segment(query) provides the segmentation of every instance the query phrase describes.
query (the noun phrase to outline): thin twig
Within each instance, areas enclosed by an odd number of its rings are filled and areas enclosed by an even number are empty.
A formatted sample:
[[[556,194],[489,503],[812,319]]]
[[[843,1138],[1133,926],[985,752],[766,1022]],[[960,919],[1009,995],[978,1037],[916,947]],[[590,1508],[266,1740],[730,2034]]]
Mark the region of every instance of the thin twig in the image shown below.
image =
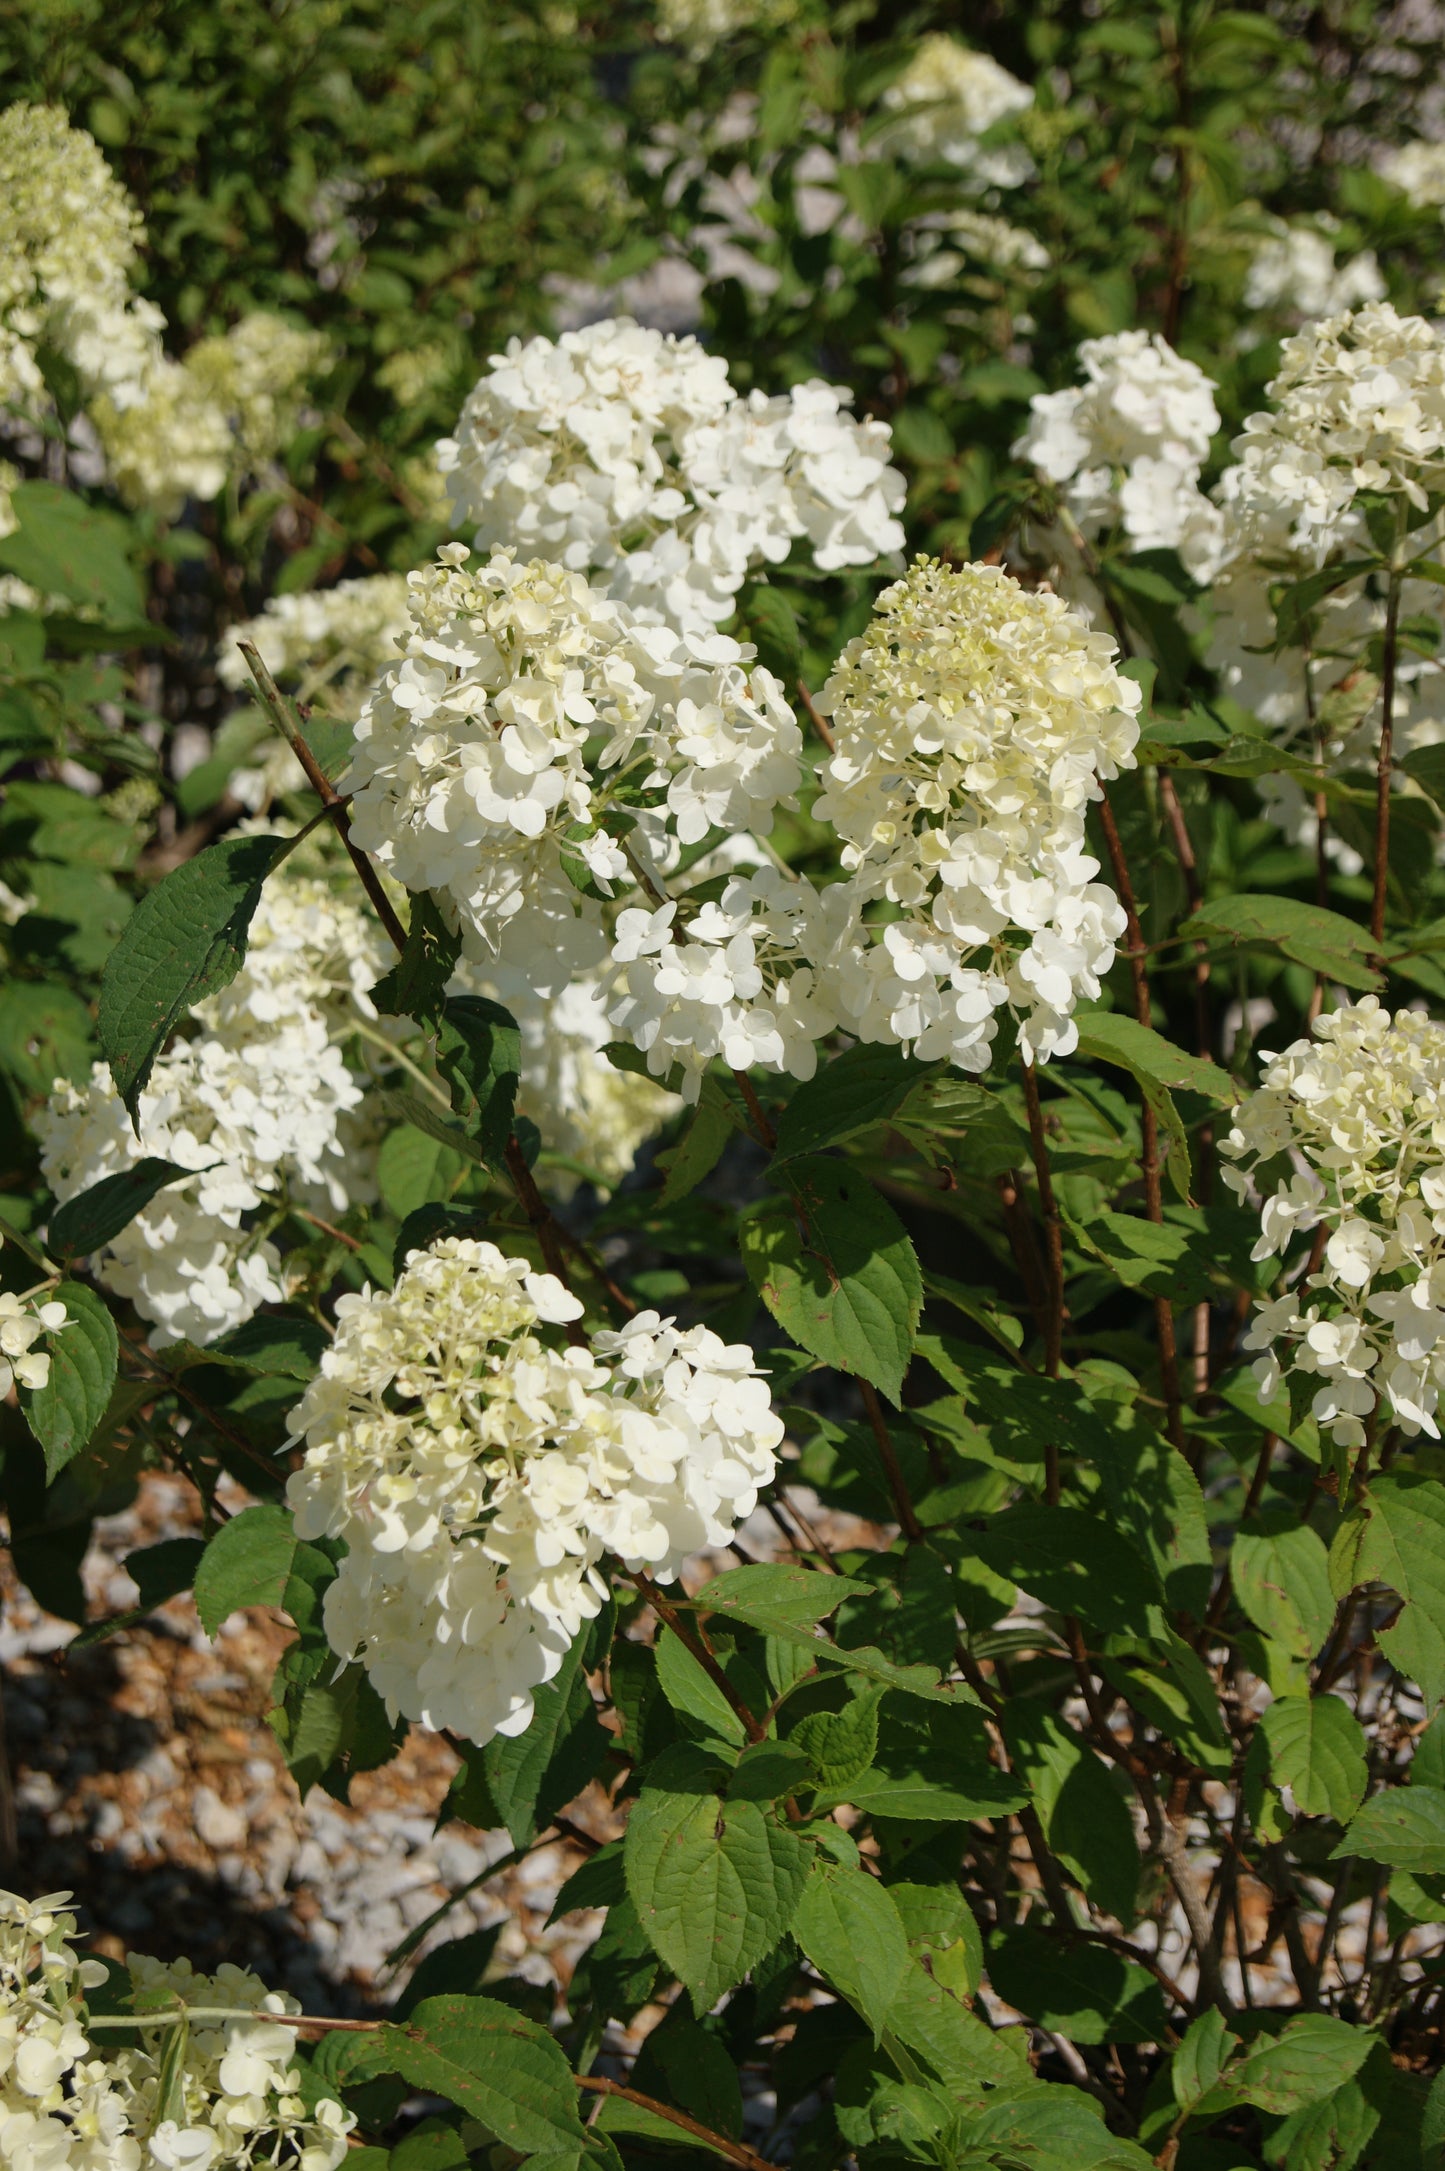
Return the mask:
[[[148,1366],[165,1387],[176,1393],[201,1415],[212,1428],[238,1452],[265,1471],[269,1483],[275,1485],[278,1477],[278,1464],[267,1456],[200,1397],[189,1388],[180,1374],[174,1371],[146,1345],[116,1322],[117,1335],[135,1357]]]
[[[681,2111],[631,2087],[602,2076],[573,2075],[576,2085],[583,2090],[624,2100],[682,2129],[704,2143],[725,2160],[742,2167],[742,2171],[776,2171],[776,2167],[743,2143],[718,2133]]]
[[[1380,739],[1377,759],[1374,885],[1371,918],[1371,932],[1376,954],[1373,960],[1378,969],[1384,970],[1383,945],[1387,896],[1393,763],[1393,732],[1398,644],[1398,624],[1402,582],[1400,572],[1392,565],[1389,577],[1382,654]]]
[[[835,749],[834,737],[830,726],[817,707],[815,699],[800,677],[796,682],[797,691],[812,724],[820,739],[831,756]]]
[[[624,1571],[664,1625],[675,1635],[720,1691],[742,1724],[750,1742],[758,1742],[767,1739],[767,1728],[752,1711],[730,1680],[701,1632],[690,1626],[646,1573]]]
[[[859,1375],[855,1376],[904,1536],[910,1544],[920,1542],[925,1534],[916,1514],[876,1389]]]
[[[1025,1060],[1021,1065],[1033,1161],[1045,1230],[1049,1280],[1045,1342],[1046,1370],[1050,1378],[1057,1378],[1060,1372],[1065,1301],[1065,1284],[1061,1217],[1054,1190],[1035,1064]],[[1053,1440],[1046,1448],[1046,1496],[1050,1505],[1057,1505],[1059,1494],[1058,1447]]]
[[[291,715],[290,708],[254,644],[244,641],[238,643],[266,710],[300,764],[308,780],[326,808],[383,927],[400,954],[405,950],[406,934],[369,857],[353,843],[345,801],[328,780]]]

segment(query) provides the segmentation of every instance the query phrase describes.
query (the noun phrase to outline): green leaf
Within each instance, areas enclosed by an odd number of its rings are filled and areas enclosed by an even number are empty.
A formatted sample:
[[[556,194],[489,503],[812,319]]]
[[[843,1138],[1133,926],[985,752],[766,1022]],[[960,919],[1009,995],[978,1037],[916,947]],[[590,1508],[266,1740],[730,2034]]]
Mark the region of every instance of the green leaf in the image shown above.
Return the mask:
[[[161,1189],[194,1173],[158,1157],[146,1156],[131,1166],[101,1180],[56,1208],[46,1232],[47,1247],[56,1258],[63,1259],[94,1254],[118,1235]]]
[[[42,1388],[21,1391],[21,1403],[30,1429],[43,1451],[48,1483],[87,1445],[107,1410],[117,1375],[118,1339],[115,1324],[104,1301],[85,1285],[64,1280],[51,1292],[50,1300],[64,1303],[68,1316],[67,1324],[44,1338],[51,1359],[48,1380]]]
[[[1098,1630],[1125,1632],[1137,1628],[1147,1607],[1160,1604],[1164,1593],[1151,1563],[1105,1519],[1079,1509],[1023,1503],[993,1517],[985,1531],[973,1535],[972,1544],[988,1566],[1058,1613],[1073,1616]]]
[[[1287,2115],[1331,2096],[1361,2068],[1378,2038],[1370,2031],[1329,2015],[1309,2014],[1291,2019],[1277,2036],[1257,2038],[1238,2059],[1226,2067],[1218,2083],[1196,2107],[1196,2115],[1216,2115],[1230,2103],[1250,2103],[1271,2114]]]
[[[898,1910],[884,1885],[860,1868],[850,1870],[820,1858],[815,1861],[793,1919],[791,1932],[814,1967],[867,2020],[877,2044],[887,2023],[889,2011],[914,1964]]]
[[[1291,1787],[1298,1809],[1304,1816],[1328,1816],[1345,1824],[1364,1796],[1368,1778],[1365,1735],[1357,1719],[1337,1697],[1322,1694],[1278,1699],[1266,1709],[1261,1722],[1269,1747],[1273,1781]]]
[[[1358,989],[1378,989],[1384,982],[1368,962],[1374,946],[1369,929],[1326,909],[1283,896],[1231,896],[1211,901],[1182,924],[1180,935],[1225,941],[1285,956],[1345,986]]]
[[[744,1216],[739,1226],[743,1260],[750,1279],[774,1317],[799,1346],[823,1361],[865,1379],[898,1404],[922,1305],[922,1277],[913,1245],[896,1214],[866,1180],[844,1161],[802,1156],[789,1164],[785,1172],[793,1193],[791,1203],[765,1202]]]
[[[982,1979],[984,1968],[982,1939],[970,1907],[956,1884],[921,1884],[902,1882],[888,1888],[904,1928],[910,1951],[937,1983],[957,1997],[972,1997]]]
[[[265,1503],[247,1508],[224,1525],[209,1542],[195,1576],[196,1608],[203,1628],[212,1636],[233,1612],[254,1606],[282,1606],[300,1542],[289,1511],[278,1503]]]
[[[460,954],[460,937],[449,928],[432,893],[424,892],[413,896],[405,947],[401,957],[370,991],[377,1011],[386,1016],[408,1016],[427,1026],[440,1023],[446,989]]]
[[[520,1070],[520,1032],[514,1017],[499,1004],[476,996],[455,996],[444,1001],[437,1045],[437,1069],[450,1090],[452,1107],[469,1135],[476,1139],[489,1165],[502,1161],[511,1131]]]
[[[657,1165],[667,1171],[661,1194],[661,1204],[672,1205],[687,1197],[714,1169],[734,1133],[734,1122],[722,1090],[712,1078],[703,1079],[699,1100],[679,1145],[657,1155]]]
[[[1024,1926],[1004,1931],[988,1942],[986,1968],[996,1993],[1036,2023],[1079,2043],[1163,2041],[1168,2022],[1161,1989],[1149,1971],[1104,1947],[1090,1943],[1067,1944]]]
[[[1445,1874],[1445,1789],[1418,1784],[1388,1788],[1371,1797],[1356,1815],[1346,1835],[1334,1849],[1332,1860],[1355,1856],[1422,1875]]]
[[[191,1588],[205,1547],[200,1539],[182,1537],[162,1541],[145,1548],[135,1549],[126,1555],[121,1564],[125,1572],[137,1585],[142,1610],[153,1610],[182,1591]]]
[[[1236,1093],[1228,1074],[1206,1059],[1186,1055],[1154,1031],[1121,1013],[1089,1012],[1079,1020],[1078,1054],[1125,1069],[1135,1078],[1165,1137],[1168,1170],[1178,1196],[1190,1202],[1190,1170],[1186,1132],[1171,1090],[1186,1089],[1222,1106],[1232,1103]]]
[[[1230,1771],[1234,1752],[1219,1713],[1213,1678],[1201,1659],[1183,1639],[1166,1630],[1155,1637],[1155,1648],[1145,1653],[1127,1648],[1135,1639],[1124,1635],[1109,1639],[1100,1664],[1105,1677],[1201,1769],[1216,1776]]]
[[[813,1078],[797,1088],[777,1123],[777,1161],[816,1154],[882,1122],[898,1112],[927,1072],[896,1046],[861,1043],[824,1064]]]
[[[1085,1224],[1066,1214],[1068,1228],[1080,1246],[1101,1260],[1126,1287],[1154,1296],[1167,1296],[1179,1307],[1210,1300],[1215,1291],[1207,1263],[1200,1255],[1193,1232],[1168,1223],[1157,1224],[1138,1216],[1102,1209],[1093,1213]]]
[[[331,1336],[323,1325],[301,1314],[278,1312],[257,1315],[209,1344],[202,1354],[206,1362],[220,1361],[258,1376],[292,1379],[306,1384],[319,1369],[321,1357],[331,1345]]]
[[[582,1664],[587,1638],[585,1630],[574,1642],[556,1677],[534,1690],[534,1716],[528,1726],[516,1736],[496,1735],[479,1754],[491,1799],[517,1847],[524,1846],[560,1807],[580,1793],[597,1772],[613,1740],[597,1719]]]
[[[0,989],[0,1063],[16,1081],[25,1095],[48,1095],[57,1077],[80,1083],[88,1076],[93,1056],[91,1013],[73,989],[53,982],[13,982]]]
[[[345,2088],[384,2074],[396,2074],[413,2089],[443,2098],[476,2119],[494,2139],[523,2156],[540,2157],[551,2171],[579,2164],[587,2139],[577,2114],[575,2084],[565,2056],[549,2033],[508,2006],[483,1997],[439,1996],[420,2002],[405,2027],[387,2026],[374,2033],[352,2035],[333,2057],[333,2076]]]
[[[818,1789],[841,1795],[872,1766],[878,1739],[878,1710],[884,1691],[875,1687],[852,1699],[840,1711],[811,1713],[803,1718],[787,1737],[808,1756]]]
[[[1276,654],[1287,646],[1299,644],[1304,640],[1310,616],[1325,598],[1353,580],[1362,577],[1376,568],[1373,560],[1343,562],[1328,566],[1285,586],[1275,607]]]
[[[401,1222],[426,1204],[439,1204],[449,1199],[469,1161],[441,1140],[407,1123],[387,1133],[377,1156],[377,1181],[385,1207]]]
[[[653,1948],[686,1988],[700,2017],[788,1932],[809,1874],[810,1850],[795,1833],[771,1820],[754,1801],[720,1798],[708,1781],[709,1761],[681,1744],[657,1759],[630,1814],[624,1848],[628,1892]]]
[[[431,1097],[403,1089],[381,1091],[374,1097],[378,1112],[419,1131],[453,1152],[456,1156],[479,1166],[488,1166],[487,1153],[462,1125],[452,1120]]]
[[[1292,1517],[1281,1517],[1277,1525],[1242,1531],[1235,1538],[1230,1557],[1235,1594],[1243,1611],[1261,1633],[1290,1650],[1300,1661],[1310,1659],[1322,1646],[1335,1619],[1335,1600],[1330,1588],[1328,1558],[1324,1543],[1314,1530]]]
[[[17,528],[0,540],[0,570],[16,576],[47,595],[62,595],[74,603],[100,608],[108,620],[123,624],[145,620],[145,596],[127,553],[129,525],[113,511],[91,507],[77,492],[44,481],[25,481],[8,493]]]
[[[791,1565],[755,1564],[727,1572],[704,1585],[693,1603],[702,1613],[716,1613],[769,1634],[790,1628],[808,1630],[833,1613],[844,1600],[863,1595],[872,1587],[855,1579]]]
[[[881,1722],[874,1770],[849,1782],[845,1798],[869,1816],[928,1823],[959,1823],[1005,1815],[1023,1806],[1029,1797],[1015,1775],[1001,1773],[992,1761],[983,1715],[973,1709],[891,1707]],[[833,1797],[820,1794],[816,1807],[832,1806]]]
[[[1239,2039],[1229,2030],[1222,2013],[1213,2007],[1192,2021],[1170,2064],[1170,2081],[1174,2099],[1181,2109],[1190,2110],[1215,2087],[1224,2068],[1239,2046]]]
[[[739,602],[748,637],[756,644],[761,663],[782,680],[785,688],[792,688],[802,668],[802,638],[796,614],[786,596],[775,586],[752,582]]]
[[[1005,1705],[1001,1721],[1014,1769],[1027,1781],[1048,1844],[1095,1905],[1125,1924],[1133,1919],[1141,1864],[1132,1816],[1107,1769],[1079,1732],[1034,1699],[1016,1697]]]
[[[646,2038],[629,2077],[633,2088],[686,2112],[713,2130],[735,2138],[741,2136],[743,2109],[738,2067],[719,2036],[700,2026],[677,2003]],[[688,2138],[675,2126],[668,2128],[668,2138],[675,2142]]]
[[[740,1746],[746,1737],[742,1722],[712,1678],[679,1638],[665,1627],[659,1634],[654,1645],[658,1682],[671,1707],[697,1720],[717,1739]]]
[[[1418,1684],[1430,1707],[1445,1697],[1445,1484],[1417,1473],[1382,1476],[1373,1482],[1363,1503],[1346,1515],[1330,1550],[1330,1575],[1337,1598],[1361,1582],[1378,1581],[1391,1587],[1405,1603],[1396,1623],[1380,1631],[1376,1640],[1392,1665]]]
[[[133,1116],[157,1055],[183,1016],[197,1002],[231,983],[243,963],[249,926],[268,874],[289,848],[289,840],[267,835],[224,839],[178,867],[142,900],[122,931],[102,978],[98,1012],[99,1039],[118,1092]]]

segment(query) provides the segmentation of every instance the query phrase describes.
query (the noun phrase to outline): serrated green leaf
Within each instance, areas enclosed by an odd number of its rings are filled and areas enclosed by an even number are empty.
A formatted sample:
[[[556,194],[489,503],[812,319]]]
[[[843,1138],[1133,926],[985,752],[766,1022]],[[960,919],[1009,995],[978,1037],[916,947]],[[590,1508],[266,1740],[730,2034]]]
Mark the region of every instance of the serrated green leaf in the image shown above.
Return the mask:
[[[711,1079],[704,1078],[697,1106],[679,1145],[657,1156],[658,1165],[667,1171],[660,1203],[670,1206],[689,1196],[716,1166],[734,1133],[734,1122],[720,1087]]]
[[[1405,1603],[1397,1620],[1378,1634],[1379,1647],[1398,1670],[1417,1683],[1432,1708],[1445,1696],[1445,1483],[1414,1473],[1377,1477],[1363,1502],[1345,1516],[1328,1556],[1332,1587],[1339,1598],[1361,1582],[1378,1581],[1392,1588]]]
[[[1367,1800],[1332,1853],[1332,1860],[1356,1856],[1422,1875],[1445,1874],[1445,1789],[1418,1784],[1386,1788]]]
[[[89,505],[77,492],[46,481],[23,481],[8,492],[15,528],[0,540],[0,568],[49,596],[62,595],[75,604],[100,608],[107,619],[122,626],[144,621],[146,599],[128,555],[129,527],[114,511]]]
[[[1290,1786],[1301,1815],[1330,1817],[1344,1824],[1362,1800],[1368,1779],[1365,1734],[1354,1714],[1335,1696],[1323,1695],[1279,1698],[1265,1711],[1261,1723],[1269,1745],[1272,1776],[1276,1784]]]
[[[738,2067],[721,2038],[698,2025],[679,2003],[671,2008],[660,2024],[647,2036],[630,2077],[632,2087],[691,2115],[714,2131],[735,2138],[741,2135],[743,2111]],[[688,2137],[675,2124],[668,2128],[667,2138],[675,2143]]]
[[[788,1932],[808,1875],[811,1850],[795,1833],[770,1819],[754,1801],[722,1798],[705,1782],[705,1768],[690,1751],[667,1751],[652,1767],[629,1817],[624,1853],[628,1890],[641,1924],[656,1951],[689,1992],[700,2017]]]
[[[1252,895],[1214,899],[1184,922],[1179,931],[1183,936],[1222,940],[1286,956],[1352,989],[1377,989],[1383,985],[1381,977],[1367,962],[1375,947],[1369,929],[1324,908],[1282,896]]]
[[[1288,2021],[1277,2037],[1260,2037],[1224,2070],[1219,2081],[1196,2108],[1196,2115],[1207,2115],[1217,2105],[1221,2110],[1231,2103],[1249,2103],[1274,2115],[1286,2115],[1328,2098],[1359,2070],[1378,2039],[1371,2031],[1326,2014],[1305,2014]]]
[[[215,1635],[223,1621],[236,1611],[258,1605],[282,1606],[299,1544],[289,1510],[278,1503],[263,1503],[246,1509],[222,1526],[208,1544],[195,1576],[195,1595],[199,1618],[208,1635]]]
[[[820,1153],[895,1115],[928,1073],[896,1046],[861,1043],[822,1065],[814,1077],[797,1088],[778,1121],[776,1153],[778,1161]]]
[[[98,1035],[117,1090],[133,1116],[158,1053],[183,1016],[201,999],[229,985],[243,964],[249,927],[268,874],[289,848],[289,840],[272,836],[241,836],[213,844],[177,868],[143,898],[122,931],[102,977],[98,1010]]]
[[[380,2075],[396,2074],[413,2088],[451,2102],[477,2120],[498,2142],[524,2156],[542,2159],[551,2171],[579,2164],[587,2139],[577,2114],[575,2085],[565,2055],[548,2032],[507,2006],[483,1997],[439,1996],[420,2002],[404,2027],[389,2025],[372,2033],[351,2035],[331,2057],[332,2077],[346,2088]]]
[[[377,1011],[386,1016],[408,1016],[423,1024],[437,1024],[441,1017],[446,988],[460,955],[460,936],[449,928],[433,894],[424,892],[413,896],[404,952],[391,968],[370,991]]]
[[[1145,1968],[1102,1946],[1084,1942],[1069,1944],[1027,1927],[1005,1930],[988,1942],[986,1969],[996,1993],[1037,2023],[1080,2043],[1162,2041],[1168,2022],[1160,1986]]]
[[[788,1738],[807,1755],[818,1789],[839,1795],[867,1772],[874,1760],[878,1739],[878,1712],[884,1690],[875,1687],[850,1700],[840,1712],[820,1712],[807,1715],[793,1729]]]
[[[1324,1643],[1334,1619],[1336,1607],[1329,1580],[1328,1553],[1316,1531],[1292,1517],[1275,1525],[1237,1533],[1230,1556],[1235,1594],[1244,1612],[1259,1630],[1303,1660],[1311,1658]]]
[[[922,1305],[922,1277],[912,1243],[894,1211],[859,1173],[845,1162],[804,1155],[786,1166],[792,1196],[787,1203],[765,1202],[744,1216],[739,1228],[743,1260],[749,1276],[771,1313],[799,1346],[821,1360],[864,1378],[898,1404]]]
[[[659,1634],[654,1645],[658,1682],[671,1707],[700,1722],[717,1739],[740,1746],[746,1737],[742,1722],[720,1689],[680,1639],[665,1627]]]
[[[517,1846],[524,1846],[558,1809],[579,1794],[597,1772],[613,1738],[599,1724],[582,1666],[587,1638],[585,1631],[574,1642],[556,1677],[534,1690],[534,1715],[529,1725],[516,1736],[496,1735],[479,1754],[492,1801]]]
[[[454,996],[444,1000],[438,1032],[436,1062],[438,1071],[450,1090],[452,1109],[490,1166],[501,1164],[511,1131],[520,1071],[520,1032],[514,1017],[500,1005],[479,996]]]
[[[1048,1844],[1093,1903],[1105,1913],[1125,1923],[1133,1920],[1141,1861],[1131,1813],[1099,1757],[1077,1730],[1033,1699],[1015,1698],[1004,1706],[1002,1722],[1013,1768],[1027,1781]]]
[[[44,1337],[43,1347],[50,1353],[49,1375],[44,1387],[21,1391],[20,1400],[28,1424],[44,1455],[47,1481],[52,1481],[88,1443],[106,1414],[116,1380],[119,1344],[115,1324],[103,1299],[83,1284],[63,1280],[50,1294],[49,1300],[65,1304],[68,1323]]]
[[[377,1182],[384,1205],[399,1221],[404,1221],[425,1205],[442,1203],[450,1197],[468,1163],[462,1152],[407,1122],[390,1131],[383,1140],[377,1158]]]
[[[884,1885],[861,1869],[848,1869],[820,1858],[814,1864],[793,1918],[792,1933],[814,1967],[866,2020],[877,2043],[887,2023],[889,2012],[914,1963],[898,1911]]]
[[[46,1231],[47,1246],[56,1259],[83,1257],[97,1252],[115,1236],[165,1187],[194,1173],[161,1158],[145,1156],[130,1167],[102,1179],[56,1208]]]
[[[693,1604],[703,1613],[717,1613],[769,1634],[787,1628],[810,1629],[833,1613],[844,1600],[866,1594],[870,1586],[859,1580],[792,1565],[754,1564],[726,1572],[704,1585]]]
[[[985,1531],[974,1534],[972,1544],[988,1566],[1052,1609],[1106,1632],[1125,1632],[1139,1625],[1148,1606],[1162,1604],[1164,1593],[1151,1563],[1105,1519],[1076,1508],[1023,1503],[993,1517]]]

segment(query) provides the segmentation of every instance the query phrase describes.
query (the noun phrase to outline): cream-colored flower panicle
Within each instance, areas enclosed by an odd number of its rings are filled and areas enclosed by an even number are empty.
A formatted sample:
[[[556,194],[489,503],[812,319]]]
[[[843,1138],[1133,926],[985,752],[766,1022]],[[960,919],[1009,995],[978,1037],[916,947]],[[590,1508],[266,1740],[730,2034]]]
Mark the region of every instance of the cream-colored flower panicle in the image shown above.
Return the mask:
[[[1411,1010],[1390,1014],[1368,996],[1316,1020],[1312,1037],[1264,1060],[1263,1086],[1243,1102],[1221,1151],[1231,1163],[1224,1176],[1237,1195],[1263,1192],[1262,1227],[1253,1258],[1284,1257],[1295,1238],[1329,1231],[1316,1270],[1258,1308],[1244,1346],[1264,1353],[1254,1365],[1263,1399],[1272,1398],[1286,1369],[1319,1380],[1312,1413],[1342,1447],[1358,1447],[1382,1394],[1403,1432],[1440,1437],[1437,1408],[1445,1373],[1445,1027]]]
[[[819,703],[833,721],[835,745],[814,812],[840,835],[854,925],[832,954],[831,981],[845,1023],[866,1040],[899,1042],[926,1059],[947,1058],[969,1072],[987,1069],[1001,1006],[1015,1010],[1024,1056],[1040,1061],[1076,1046],[1075,1003],[1097,995],[1126,924],[1122,908],[1085,848],[1085,811],[1106,780],[1134,765],[1140,688],[1118,673],[1115,646],[1052,593],[1027,591],[998,567],[970,564],[956,570],[923,559],[882,595],[871,627],[845,649]]]
[[[896,116],[875,140],[874,155],[892,155],[921,162],[942,161],[961,169],[969,192],[1020,186],[1035,173],[1033,162],[1021,144],[1003,143],[985,148],[979,140],[990,130],[1030,108],[1035,93],[986,53],[972,49],[944,33],[924,36],[909,64],[884,93],[883,107]]]
[[[335,2099],[304,2095],[294,2030],[279,2017],[300,2012],[297,2002],[229,1963],[207,1977],[183,1961],[171,1963],[129,1954],[130,1996],[140,2007],[159,2013],[181,2004],[228,2016],[194,2020],[182,2039],[170,2025],[103,2031],[90,2023],[85,1994],[109,1980],[110,1969],[75,1952],[76,1922],[65,1891],[30,1900],[0,1891],[0,2161],[12,2171],[246,2171],[261,2164],[279,2171],[335,2171],[346,2155],[355,2118]]]
[[[518,965],[542,993],[600,965],[606,946],[597,894],[633,886],[637,861],[703,840],[714,827],[730,832],[768,826],[799,783],[801,734],[778,680],[753,662],[754,650],[714,631],[684,633],[638,622],[625,607],[561,566],[499,554],[472,571],[463,545],[444,545],[438,564],[411,577],[411,623],[398,664],[383,676],[356,726],[356,755],[347,775],[354,839],[407,888],[444,893],[458,914],[465,950],[481,965]],[[601,818],[620,799],[631,856]],[[577,875],[595,885],[591,897],[579,891]]]
[[[299,1535],[342,1537],[348,1549],[324,1602],[327,1636],[340,1656],[359,1657],[390,1711],[481,1743],[528,1726],[535,1688],[555,1674],[572,1641],[605,1599],[604,1555],[670,1582],[689,1552],[726,1543],[772,1474],[783,1431],[749,1349],[646,1313],[580,1348],[558,1335],[582,1310],[558,1280],[482,1241],[448,1239],[410,1258],[394,1289],[340,1299],[336,1340],[292,1419],[307,1454],[287,1488]]]

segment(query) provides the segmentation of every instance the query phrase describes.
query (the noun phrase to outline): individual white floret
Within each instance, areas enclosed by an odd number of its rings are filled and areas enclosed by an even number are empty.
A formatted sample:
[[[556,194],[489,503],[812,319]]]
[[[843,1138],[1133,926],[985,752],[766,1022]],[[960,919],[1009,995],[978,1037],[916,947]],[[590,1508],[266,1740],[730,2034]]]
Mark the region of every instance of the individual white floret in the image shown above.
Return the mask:
[[[577,1321],[583,1308],[555,1279],[483,1242],[450,1238],[412,1256],[393,1289],[340,1300],[336,1340],[292,1419],[306,1459],[287,1485],[299,1535],[343,1537],[348,1550],[324,1603],[327,1634],[338,1654],[359,1657],[391,1710],[480,1742],[527,1727],[535,1694],[605,1598],[604,1555],[672,1581],[689,1551],[725,1542],[772,1474],[782,1431],[749,1350],[647,1313],[585,1347],[562,1345],[552,1329]]]
[[[1095,998],[1125,924],[1122,908],[1084,847],[1085,810],[1107,780],[1134,763],[1140,689],[1117,673],[1113,640],[1093,631],[1054,593],[1026,591],[998,567],[971,564],[954,570],[921,558],[904,579],[882,593],[872,625],[846,648],[818,704],[833,720],[835,743],[813,813],[838,831],[848,883],[825,897],[829,912],[852,914],[845,936],[834,921],[828,980],[849,1029],[978,1071],[987,1068],[999,1007],[1015,1010],[1024,1054],[1039,1061],[1076,1044],[1072,1012],[1079,997]]]
[[[7,1396],[15,1384],[33,1391],[44,1387],[48,1382],[51,1362],[49,1352],[33,1347],[45,1335],[56,1333],[69,1323],[65,1303],[53,1300],[37,1303],[10,1292],[0,1293],[0,1400]]]
[[[1288,1291],[1259,1305],[1244,1346],[1264,1353],[1254,1366],[1264,1400],[1273,1397],[1285,1369],[1318,1379],[1312,1413],[1342,1447],[1358,1447],[1381,1395],[1405,1434],[1439,1437],[1438,1406],[1445,1365],[1445,1028],[1417,1012],[1401,1010],[1392,1018],[1371,995],[1318,1018],[1312,1034],[1276,1056],[1264,1055],[1263,1084],[1237,1108],[1234,1128],[1221,1146],[1227,1182],[1239,1197],[1261,1196],[1261,1233],[1252,1256],[1259,1261],[1285,1254],[1295,1238],[1329,1230],[1317,1267]]]

